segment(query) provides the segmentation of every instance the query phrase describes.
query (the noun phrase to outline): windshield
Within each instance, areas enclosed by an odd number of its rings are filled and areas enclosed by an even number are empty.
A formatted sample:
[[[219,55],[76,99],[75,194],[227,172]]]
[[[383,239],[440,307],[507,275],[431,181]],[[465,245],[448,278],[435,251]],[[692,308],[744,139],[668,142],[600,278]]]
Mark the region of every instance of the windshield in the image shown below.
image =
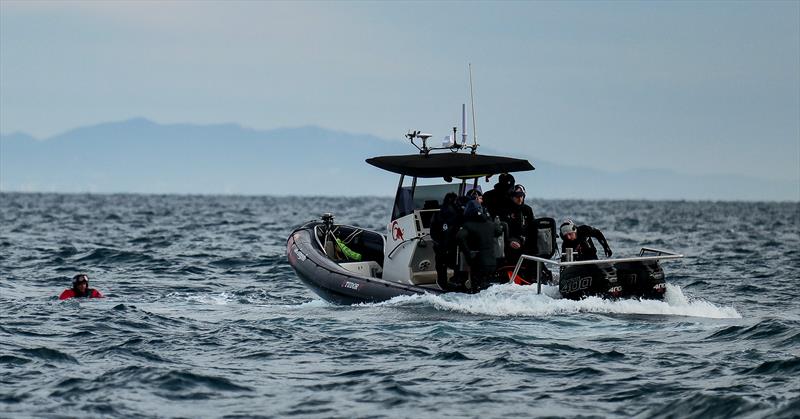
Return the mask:
[[[412,194],[412,186],[401,187],[396,198],[393,212],[392,219],[396,219],[411,213],[415,210],[430,209],[438,209],[443,199],[446,194],[452,192],[457,194],[459,191],[460,183],[455,182],[451,183],[430,185],[417,185]]]

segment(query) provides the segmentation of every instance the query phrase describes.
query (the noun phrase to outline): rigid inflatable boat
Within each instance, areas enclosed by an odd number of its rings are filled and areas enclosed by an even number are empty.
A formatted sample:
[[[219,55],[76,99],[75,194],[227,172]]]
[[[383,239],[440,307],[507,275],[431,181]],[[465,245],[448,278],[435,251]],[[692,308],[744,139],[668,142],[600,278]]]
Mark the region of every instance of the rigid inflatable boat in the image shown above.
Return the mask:
[[[385,234],[349,225],[337,224],[330,212],[297,228],[290,235],[287,242],[288,261],[302,281],[313,291],[327,301],[342,304],[383,301],[402,295],[447,293],[436,284],[434,244],[430,232],[432,218],[439,210],[439,204],[446,193],[455,193],[460,197],[477,188],[479,179],[501,174],[535,170],[529,161],[517,158],[477,154],[478,143],[467,145],[465,133],[460,144],[456,141],[456,128],[443,147],[428,147],[427,140],[432,136],[415,131],[406,135],[418,150],[417,154],[373,157],[365,161],[371,165],[400,175],[390,218]],[[555,220],[549,217],[534,220],[538,254],[520,256],[515,265],[501,267],[498,277],[503,282],[515,282],[519,284],[537,284],[540,293],[542,283],[558,284],[563,298],[580,298],[589,295],[657,298],[664,295],[664,274],[659,264],[660,260],[683,257],[674,253],[645,248],[638,257],[592,261],[573,261],[568,257],[553,261],[556,250]],[[460,252],[459,261],[447,271],[449,277],[469,271]],[[503,254],[503,240],[498,240],[498,256]],[[548,265],[555,268],[551,276]]]

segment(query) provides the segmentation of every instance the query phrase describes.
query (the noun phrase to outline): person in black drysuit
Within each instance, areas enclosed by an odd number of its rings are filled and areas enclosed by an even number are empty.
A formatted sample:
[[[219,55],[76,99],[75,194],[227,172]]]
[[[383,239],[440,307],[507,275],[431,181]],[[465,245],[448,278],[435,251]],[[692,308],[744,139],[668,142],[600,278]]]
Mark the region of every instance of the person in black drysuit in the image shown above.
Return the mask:
[[[462,214],[467,205],[470,201],[476,201],[480,205],[482,209],[482,213],[485,218],[490,218],[487,210],[485,206],[482,192],[478,189],[471,189],[463,196],[459,198],[459,203],[462,210]]]
[[[535,216],[532,208],[524,202],[526,192],[523,185],[516,185],[511,194],[511,199],[512,203],[506,216],[502,221],[507,222],[509,232],[506,247],[506,263],[510,265],[516,264],[519,258],[522,254],[535,255],[537,252],[536,244],[537,238],[537,234],[534,223]]]
[[[499,175],[498,183],[494,185],[493,189],[486,192],[483,196],[483,205],[492,217],[499,217],[502,221],[511,209],[512,203],[510,198],[510,194],[513,190],[515,182],[514,177],[507,173]]]
[[[450,268],[455,270],[456,256],[456,234],[461,226],[463,212],[458,205],[458,195],[452,192],[445,195],[439,211],[432,217],[430,231],[431,237],[434,242],[435,264],[437,275],[436,283],[441,289],[446,291],[455,290],[457,287],[449,281],[447,269]]]
[[[483,289],[487,288],[496,275],[497,264],[495,250],[497,237],[502,236],[502,229],[498,224],[491,221],[485,216],[483,209],[476,200],[472,200],[467,203],[464,213],[464,222],[456,236],[461,250],[469,262],[470,270],[470,277],[467,287],[471,293],[476,293]]]
[[[560,233],[562,240],[562,258],[564,257],[567,248],[573,248],[573,261],[588,260],[598,260],[597,251],[591,238],[595,238],[601,244],[605,252],[607,258],[612,257],[612,252],[602,232],[596,228],[586,225],[576,226],[572,220],[568,220],[560,225]]]

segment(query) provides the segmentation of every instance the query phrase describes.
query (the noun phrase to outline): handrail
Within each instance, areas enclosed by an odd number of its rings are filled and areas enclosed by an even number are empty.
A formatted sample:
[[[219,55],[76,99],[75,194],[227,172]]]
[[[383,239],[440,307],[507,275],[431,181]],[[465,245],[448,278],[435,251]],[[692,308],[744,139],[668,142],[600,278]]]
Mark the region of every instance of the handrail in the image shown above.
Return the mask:
[[[541,294],[541,284],[540,279],[541,263],[555,265],[559,267],[585,265],[592,265],[611,264],[625,262],[631,262],[659,260],[671,260],[684,258],[684,255],[669,251],[643,247],[640,252],[640,255],[647,251],[651,251],[661,253],[661,255],[655,256],[645,256],[622,258],[596,260],[574,261],[569,261],[563,262],[530,255],[522,254],[519,258],[512,275],[511,280],[512,282],[517,275],[524,260],[537,261],[536,279],[537,285],[537,294]]]
[[[315,237],[316,241],[320,248],[325,253],[324,247],[322,243],[319,239],[318,228],[321,226],[318,224],[313,227],[313,236]],[[359,230],[364,231],[369,231],[371,230],[366,230],[360,227],[344,224],[336,224],[333,226],[340,227],[348,227]],[[383,244],[383,249],[387,248],[386,247],[386,237],[382,234],[375,232],[381,237]]]
[[[652,248],[648,247],[642,247],[640,251],[640,256],[643,256],[645,252],[653,252],[661,254],[671,255],[675,255],[675,253],[673,252],[661,249]]]

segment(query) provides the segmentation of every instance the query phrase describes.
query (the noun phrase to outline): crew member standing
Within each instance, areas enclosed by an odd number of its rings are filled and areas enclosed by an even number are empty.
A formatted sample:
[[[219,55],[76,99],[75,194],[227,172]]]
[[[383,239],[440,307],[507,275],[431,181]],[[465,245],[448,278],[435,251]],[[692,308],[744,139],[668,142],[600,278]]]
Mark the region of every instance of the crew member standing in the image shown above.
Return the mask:
[[[430,231],[431,237],[434,242],[435,263],[437,274],[437,284],[441,289],[446,291],[455,289],[456,285],[451,283],[448,277],[448,267],[455,270],[456,254],[456,234],[461,224],[463,210],[460,209],[457,202],[458,198],[457,194],[451,192],[445,195],[440,210],[434,214],[431,224]]]
[[[487,288],[496,274],[497,265],[495,248],[497,240],[502,234],[502,228],[497,224],[487,219],[483,209],[477,201],[473,200],[467,203],[464,214],[464,224],[456,235],[461,250],[469,262],[470,270],[470,276],[468,288],[471,292],[476,293],[483,289]]]
[[[509,232],[508,243],[506,247],[507,261],[508,264],[516,264],[521,254],[535,255],[537,251],[536,244],[537,239],[534,222],[534,213],[532,207],[524,203],[526,194],[524,186],[519,184],[515,186],[511,196],[512,204],[506,218],[502,220],[507,223]]]
[[[513,190],[515,182],[514,177],[510,174],[504,173],[499,176],[498,181],[494,186],[492,190],[486,192],[483,197],[483,205],[488,210],[490,217],[498,217],[503,220],[510,210],[512,205],[510,198],[510,194]]]
[[[602,232],[595,228],[588,225],[577,226],[572,220],[568,220],[560,225],[560,233],[562,240],[562,255],[565,254],[567,248],[573,248],[573,261],[586,260],[598,260],[597,251],[594,244],[591,239],[594,238],[601,244],[605,252],[607,258],[611,257],[612,252]]]

